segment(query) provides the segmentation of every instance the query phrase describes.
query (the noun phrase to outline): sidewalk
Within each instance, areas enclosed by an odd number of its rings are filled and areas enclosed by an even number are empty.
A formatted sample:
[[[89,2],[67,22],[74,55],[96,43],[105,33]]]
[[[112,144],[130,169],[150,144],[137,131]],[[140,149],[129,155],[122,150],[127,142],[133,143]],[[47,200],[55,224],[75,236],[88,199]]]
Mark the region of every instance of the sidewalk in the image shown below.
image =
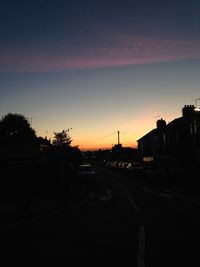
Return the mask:
[[[36,196],[33,197],[30,201],[29,206],[27,211],[25,211],[25,200],[8,201],[0,204],[0,228],[7,224],[15,222],[25,218],[37,216],[45,214],[66,207],[72,208],[82,204],[90,198],[90,193],[87,188],[83,188],[79,185],[71,185],[70,189],[67,193],[65,190],[60,191],[58,187],[56,189],[55,185],[48,186],[48,190],[41,192]]]
[[[196,204],[200,205],[200,187],[199,172],[200,170],[196,170],[194,171],[188,172],[184,174],[181,180],[175,184],[174,184],[170,190],[172,192],[176,195],[192,201],[198,203]]]
[[[184,197],[184,198],[195,202],[199,204],[200,206],[200,185],[198,184],[186,184],[184,185],[180,185],[176,187],[175,187],[171,190],[170,191],[174,193],[174,195],[180,196]]]
[[[74,182],[71,176],[73,171],[67,162],[54,159],[46,161],[26,162],[22,161],[18,162],[9,162],[1,165],[2,173],[4,173],[4,179],[1,180],[0,209],[0,227],[4,224],[13,222],[22,219],[43,214],[66,207],[73,207],[82,203],[89,195],[89,190],[81,185]]]
[[[31,202],[29,213],[35,215],[33,214],[38,214],[47,212],[64,207],[72,207],[77,204],[81,203],[84,199],[88,197],[89,192],[88,191],[83,189],[80,185],[71,185],[69,191],[67,192],[63,189],[60,191],[58,187],[55,191],[55,187],[52,186],[48,191],[42,193],[41,196],[35,197]]]

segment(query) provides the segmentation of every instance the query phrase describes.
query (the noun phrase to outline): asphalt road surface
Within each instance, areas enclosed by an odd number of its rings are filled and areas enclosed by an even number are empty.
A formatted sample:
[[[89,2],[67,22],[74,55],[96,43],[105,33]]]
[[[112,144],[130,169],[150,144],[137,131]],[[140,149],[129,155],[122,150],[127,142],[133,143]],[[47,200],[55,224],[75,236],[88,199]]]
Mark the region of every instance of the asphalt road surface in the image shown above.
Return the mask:
[[[199,227],[200,223],[199,214],[200,207],[198,203],[176,195],[167,188],[148,181],[141,181],[135,177],[109,170],[102,166],[95,166],[97,177],[96,191],[90,193],[90,198],[74,208],[62,208],[39,217],[24,219],[17,223],[0,228],[1,248],[1,261],[6,260],[7,265],[11,262],[22,265],[51,264],[70,266],[120,266],[153,267],[178,266],[185,267],[200,266],[200,249],[199,242],[200,232]]]

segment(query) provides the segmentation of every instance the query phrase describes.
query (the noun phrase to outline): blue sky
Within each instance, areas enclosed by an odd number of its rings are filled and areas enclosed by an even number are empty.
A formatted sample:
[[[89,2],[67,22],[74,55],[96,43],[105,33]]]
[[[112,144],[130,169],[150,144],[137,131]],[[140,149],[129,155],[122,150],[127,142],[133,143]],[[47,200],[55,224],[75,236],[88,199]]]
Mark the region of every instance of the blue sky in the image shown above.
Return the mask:
[[[117,130],[121,131],[121,141],[124,146],[136,146],[136,140],[150,130],[155,127],[156,118],[163,117],[167,122],[181,115],[181,109],[186,104],[194,104],[193,99],[200,97],[200,3],[196,1],[136,1],[44,1],[7,1],[1,4],[0,17],[0,113],[1,117],[9,112],[20,113],[32,118],[32,125],[38,135],[53,137],[53,132],[71,128],[70,132],[73,140],[73,145],[79,145],[81,149],[110,147],[117,142]]]

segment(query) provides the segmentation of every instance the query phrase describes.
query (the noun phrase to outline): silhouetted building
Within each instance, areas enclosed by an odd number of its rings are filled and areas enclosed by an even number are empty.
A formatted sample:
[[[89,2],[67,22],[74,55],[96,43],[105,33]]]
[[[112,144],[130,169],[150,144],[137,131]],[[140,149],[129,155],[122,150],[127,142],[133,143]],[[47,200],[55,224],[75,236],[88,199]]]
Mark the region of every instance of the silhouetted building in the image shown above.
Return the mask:
[[[189,164],[196,164],[200,163],[200,111],[196,109],[194,105],[185,105],[182,110],[182,117],[175,119],[166,125],[165,120],[161,119],[157,121],[157,128],[151,131],[142,137],[138,141],[138,155],[141,160],[145,157],[147,158],[151,158],[163,156],[169,156],[177,158],[182,165]]]
[[[117,144],[115,145],[114,145],[111,151],[111,159],[109,160],[122,161],[132,161],[136,159],[136,149],[135,149],[128,147],[123,147],[122,144]]]

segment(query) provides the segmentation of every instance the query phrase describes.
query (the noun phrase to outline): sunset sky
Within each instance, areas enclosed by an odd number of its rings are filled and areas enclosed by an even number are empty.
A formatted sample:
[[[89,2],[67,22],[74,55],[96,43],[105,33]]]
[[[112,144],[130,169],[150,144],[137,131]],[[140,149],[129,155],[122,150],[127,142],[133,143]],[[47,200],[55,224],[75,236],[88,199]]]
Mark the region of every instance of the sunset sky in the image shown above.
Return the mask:
[[[162,118],[169,122],[175,118],[181,116],[181,108],[187,104],[195,104],[195,99],[200,97],[200,1],[196,0],[185,1],[173,0],[164,1],[146,0],[141,1],[87,0],[60,1],[46,0],[8,0],[2,2],[0,8],[0,118],[9,112],[23,114],[28,118],[32,118],[32,125],[38,136],[46,136],[52,139],[54,131],[58,132],[70,128],[70,134],[73,140],[72,145],[78,145],[81,150],[87,149],[110,148],[117,143],[117,131],[120,130],[120,140],[123,146],[136,147],[138,139],[155,127],[157,118]]]

